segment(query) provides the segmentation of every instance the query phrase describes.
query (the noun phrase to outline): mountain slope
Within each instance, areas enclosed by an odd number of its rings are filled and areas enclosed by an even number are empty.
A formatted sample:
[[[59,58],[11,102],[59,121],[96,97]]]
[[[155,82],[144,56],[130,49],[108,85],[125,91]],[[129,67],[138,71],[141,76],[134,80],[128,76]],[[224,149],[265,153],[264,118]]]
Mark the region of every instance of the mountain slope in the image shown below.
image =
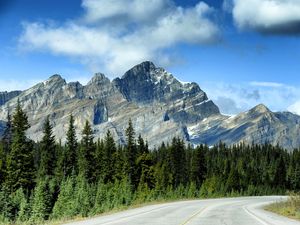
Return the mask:
[[[229,117],[215,124],[213,118],[199,123],[195,126],[188,129],[192,132],[199,135],[195,135],[190,139],[194,143],[206,143],[210,145],[217,143],[220,141],[230,144],[234,143],[261,144],[269,143],[273,145],[279,145],[291,149],[299,147],[300,143],[299,137],[300,133],[300,117],[294,114],[287,112],[281,112],[273,113],[265,106],[261,104],[248,111],[232,117]]]
[[[92,124],[95,132],[95,138],[103,137],[109,128],[116,139],[120,144],[125,144],[124,131],[130,118],[132,119],[137,135],[140,134],[147,139],[152,148],[163,142],[169,142],[173,137],[178,136],[194,144],[205,143],[212,145],[222,140],[229,144],[242,142],[249,143],[263,143],[268,142],[290,148],[298,147],[299,143],[298,138],[300,117],[290,113],[273,113],[262,104],[249,111],[233,117],[221,115],[217,106],[209,99],[204,91],[195,83],[183,83],[179,81],[171,74],[162,68],[158,68],[151,62],[143,62],[126,72],[121,78],[117,78],[111,81],[101,73],[96,74],[87,85],[82,85],[78,82],[67,83],[60,75],[54,75],[44,82],[40,83],[29,89],[22,92],[6,96],[0,105],[0,120],[5,121],[8,111],[13,111],[16,106],[18,99],[26,113],[32,126],[28,132],[28,136],[35,140],[40,140],[42,135],[42,125],[46,116],[50,116],[57,139],[65,140],[65,133],[67,129],[69,116],[73,114],[75,118],[75,125],[78,129],[78,138],[80,138],[80,132],[86,119]],[[0,125],[0,134],[4,127]]]

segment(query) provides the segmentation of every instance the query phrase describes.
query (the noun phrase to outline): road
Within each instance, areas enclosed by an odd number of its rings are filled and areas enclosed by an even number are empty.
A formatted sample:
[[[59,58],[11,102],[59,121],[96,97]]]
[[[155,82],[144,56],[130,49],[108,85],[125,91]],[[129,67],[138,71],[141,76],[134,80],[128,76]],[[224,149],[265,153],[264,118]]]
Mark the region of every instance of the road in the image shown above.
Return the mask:
[[[97,217],[83,221],[68,223],[68,225],[140,225],[220,225],[300,225],[300,222],[283,217],[263,210],[262,207],[268,204],[285,199],[285,197],[273,196],[266,197],[252,197],[230,198],[202,200],[188,201],[184,201],[164,204],[152,205],[108,215]]]

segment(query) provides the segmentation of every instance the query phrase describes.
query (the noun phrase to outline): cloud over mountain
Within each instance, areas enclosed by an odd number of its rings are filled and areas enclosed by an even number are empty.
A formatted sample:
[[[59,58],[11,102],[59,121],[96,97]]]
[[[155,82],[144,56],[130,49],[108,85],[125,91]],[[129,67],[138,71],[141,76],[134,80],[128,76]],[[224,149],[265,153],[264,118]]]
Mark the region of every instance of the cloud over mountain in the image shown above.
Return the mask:
[[[233,7],[232,11],[234,19],[238,28],[242,29],[252,29],[264,34],[291,35],[300,34],[300,0],[233,0]]]
[[[139,0],[129,1],[119,0],[107,1],[83,0],[82,5],[85,11],[81,18],[75,20],[71,20],[59,25],[55,25],[48,23],[32,22],[23,24],[24,31],[19,40],[20,47],[24,50],[37,51],[47,51],[55,54],[67,56],[78,59],[83,63],[87,65],[94,71],[104,68],[108,73],[115,76],[141,61],[146,60],[151,60],[158,61],[163,65],[167,65],[171,63],[172,59],[169,51],[171,47],[177,44],[208,44],[218,40],[219,30],[218,26],[211,21],[211,15],[215,10],[202,1],[193,7],[185,8],[178,6],[171,0]]]

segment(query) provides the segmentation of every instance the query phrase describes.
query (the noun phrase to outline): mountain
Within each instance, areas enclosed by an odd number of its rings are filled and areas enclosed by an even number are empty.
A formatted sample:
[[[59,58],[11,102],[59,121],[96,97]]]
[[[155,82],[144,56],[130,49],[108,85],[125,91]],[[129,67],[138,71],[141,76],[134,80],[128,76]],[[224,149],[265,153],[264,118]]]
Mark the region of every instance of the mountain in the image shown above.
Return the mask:
[[[241,113],[235,116],[229,117],[223,120],[216,120],[212,117],[200,122],[188,129],[192,137],[191,138],[192,143],[205,143],[212,145],[220,141],[230,144],[234,143],[261,144],[269,143],[273,145],[279,145],[289,149],[298,148],[300,145],[300,141],[298,137],[300,137],[300,117],[289,112],[277,112],[275,113],[271,111],[264,105],[261,104],[248,111]]]
[[[60,75],[53,75],[47,80],[21,92],[0,93],[0,120],[5,121],[8,111],[13,111],[16,106],[18,100],[28,116],[31,127],[28,131],[28,136],[37,142],[42,136],[42,126],[46,116],[50,117],[57,138],[64,142],[70,114],[74,115],[79,139],[81,135],[81,130],[86,120],[92,124],[95,132],[95,138],[103,138],[108,128],[120,145],[125,143],[124,131],[128,124],[128,119],[132,120],[137,135],[140,134],[147,139],[151,147],[157,146],[163,142],[170,142],[173,137],[177,136],[183,138],[186,142],[194,144],[205,143],[211,145],[221,140],[229,144],[242,142],[249,143],[263,143],[268,142],[286,147],[290,149],[299,146],[298,138],[300,117],[291,113],[273,113],[262,104],[246,112],[242,113],[234,117],[229,117],[221,114],[218,107],[209,99],[204,91],[195,83],[182,83],[165,70],[157,67],[151,62],[146,61],[127,71],[124,75],[111,81],[103,74],[97,72],[86,86],[76,82],[67,83]],[[0,135],[3,128],[3,122],[0,126]]]
[[[0,92],[0,106],[5,104],[7,102],[13,98],[17,96],[22,92],[20,91],[5,92],[7,91],[3,92]]]

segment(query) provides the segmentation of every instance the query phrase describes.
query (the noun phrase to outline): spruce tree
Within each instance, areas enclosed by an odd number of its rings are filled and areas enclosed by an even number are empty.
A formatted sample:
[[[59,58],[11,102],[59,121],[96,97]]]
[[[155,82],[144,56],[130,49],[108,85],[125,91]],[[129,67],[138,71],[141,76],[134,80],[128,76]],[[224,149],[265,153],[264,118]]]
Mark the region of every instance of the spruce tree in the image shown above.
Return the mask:
[[[13,192],[19,188],[23,188],[25,190],[33,188],[34,180],[35,176],[33,150],[33,143],[27,139],[25,134],[26,130],[30,127],[28,121],[26,114],[22,110],[19,102],[18,102],[15,114],[14,113],[12,122],[13,130],[13,136],[11,150],[8,156],[7,165],[7,184]]]
[[[6,170],[5,166],[6,160],[6,156],[4,152],[4,148],[2,143],[0,141],[0,187],[3,182],[4,184],[5,174],[5,170]]]
[[[98,181],[103,178],[103,169],[102,171],[103,165],[103,154],[104,144],[103,140],[98,139],[98,141],[96,143],[95,156],[94,169],[93,173],[94,171],[93,177]]]
[[[125,132],[126,134],[126,140],[127,142],[125,150],[125,170],[128,176],[129,180],[129,181],[133,186],[135,189],[138,185],[138,182],[136,178],[136,165],[137,153],[135,140],[134,136],[135,134],[133,126],[131,119],[130,118],[128,125],[128,127]]]
[[[180,186],[178,185],[180,184],[185,184],[187,180],[186,168],[186,164],[185,147],[183,141],[178,138],[173,138],[172,143],[170,147],[170,154],[169,158],[170,162],[170,170],[172,174],[174,187]]]
[[[4,151],[6,155],[10,152],[10,148],[12,143],[12,125],[11,116],[9,112],[8,112],[7,116],[7,120],[5,129],[4,131],[2,140],[4,145]]]
[[[51,210],[51,198],[50,194],[47,180],[40,180],[34,190],[32,203],[31,216],[30,220],[33,222],[41,222],[49,217]]]
[[[64,174],[65,176],[69,176],[77,172],[76,170],[77,168],[77,143],[76,132],[74,124],[74,118],[72,114],[70,117],[69,123],[69,127],[67,133],[67,138],[65,150],[64,159]]]
[[[65,148],[62,144],[60,140],[56,147],[56,160],[54,173],[58,183],[60,183],[63,179],[65,175]]]
[[[139,156],[143,154],[144,153],[149,153],[148,144],[146,143],[145,142],[141,135],[141,133],[138,137],[137,144],[138,142],[137,149],[137,155]]]
[[[104,141],[103,158],[103,164],[102,169],[103,179],[105,183],[108,182],[112,182],[114,178],[115,172],[114,174],[115,168],[115,160],[116,148],[115,143],[110,131],[108,130]]]
[[[195,182],[195,183],[199,188],[203,182],[204,181],[207,170],[206,167],[205,155],[204,148],[203,146],[199,146],[201,147],[197,147],[193,152],[192,150],[191,169],[190,175],[191,179],[191,182]]]
[[[82,133],[82,139],[79,152],[78,161],[78,165],[79,173],[84,176],[84,177],[90,181],[94,181],[95,180],[94,175],[94,167],[93,163],[95,158],[95,145],[93,139],[93,132],[90,123],[86,120],[85,126]]]
[[[44,177],[45,176],[52,176],[54,173],[56,159],[55,155],[56,147],[55,141],[55,137],[53,136],[52,127],[50,123],[49,117],[48,116],[44,124],[43,135],[44,133],[44,135],[40,144],[41,144],[40,151],[40,162],[38,174],[40,178]]]

